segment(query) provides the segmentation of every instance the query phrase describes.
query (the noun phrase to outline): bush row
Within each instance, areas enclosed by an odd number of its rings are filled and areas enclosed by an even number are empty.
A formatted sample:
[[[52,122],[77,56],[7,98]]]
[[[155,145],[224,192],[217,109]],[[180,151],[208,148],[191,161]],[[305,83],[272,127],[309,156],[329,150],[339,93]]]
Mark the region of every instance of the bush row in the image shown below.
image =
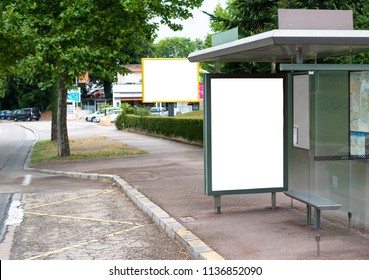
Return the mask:
[[[182,138],[194,142],[203,142],[203,119],[197,119],[177,118],[169,117],[147,116],[128,115],[127,114],[121,114],[117,119],[115,124],[118,130],[131,128],[142,131],[149,134],[154,134],[169,137]]]

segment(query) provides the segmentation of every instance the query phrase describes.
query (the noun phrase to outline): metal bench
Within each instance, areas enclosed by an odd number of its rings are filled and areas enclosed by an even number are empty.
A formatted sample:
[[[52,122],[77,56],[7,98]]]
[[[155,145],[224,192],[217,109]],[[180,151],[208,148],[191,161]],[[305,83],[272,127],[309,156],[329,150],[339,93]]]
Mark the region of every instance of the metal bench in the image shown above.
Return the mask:
[[[283,193],[286,195],[301,202],[306,204],[306,223],[309,227],[311,224],[311,207],[315,208],[315,229],[319,229],[320,227],[320,214],[321,210],[338,210],[341,206],[342,205],[335,202],[321,197],[317,195],[302,191],[300,191],[290,190]]]

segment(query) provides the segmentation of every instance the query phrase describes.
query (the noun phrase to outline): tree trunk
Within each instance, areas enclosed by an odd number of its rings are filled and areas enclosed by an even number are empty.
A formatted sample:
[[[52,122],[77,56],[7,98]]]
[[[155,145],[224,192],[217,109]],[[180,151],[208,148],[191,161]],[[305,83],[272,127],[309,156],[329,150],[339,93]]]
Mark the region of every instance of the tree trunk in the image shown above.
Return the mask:
[[[59,85],[58,106],[57,119],[58,151],[58,157],[65,157],[70,155],[70,151],[68,135],[67,126],[67,96],[66,79],[64,75],[59,79]]]
[[[57,141],[58,137],[57,132],[57,108],[53,108],[52,111],[51,129],[51,141]]]
[[[103,82],[104,90],[104,94],[106,99],[111,99],[112,97],[112,82],[105,80]],[[113,106],[115,106],[114,103]]]
[[[51,141],[57,141],[58,137],[57,132],[57,121],[58,103],[58,87],[56,86],[51,90],[50,95],[51,93],[51,108],[52,112],[51,131]]]

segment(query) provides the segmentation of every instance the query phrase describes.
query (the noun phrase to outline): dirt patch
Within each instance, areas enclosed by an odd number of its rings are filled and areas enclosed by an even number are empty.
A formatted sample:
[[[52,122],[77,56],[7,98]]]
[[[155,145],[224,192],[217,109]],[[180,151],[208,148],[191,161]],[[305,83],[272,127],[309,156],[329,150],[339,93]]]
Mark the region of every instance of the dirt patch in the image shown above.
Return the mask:
[[[50,110],[44,112],[42,112],[40,121],[41,120],[44,121],[50,121],[52,117],[52,111]]]

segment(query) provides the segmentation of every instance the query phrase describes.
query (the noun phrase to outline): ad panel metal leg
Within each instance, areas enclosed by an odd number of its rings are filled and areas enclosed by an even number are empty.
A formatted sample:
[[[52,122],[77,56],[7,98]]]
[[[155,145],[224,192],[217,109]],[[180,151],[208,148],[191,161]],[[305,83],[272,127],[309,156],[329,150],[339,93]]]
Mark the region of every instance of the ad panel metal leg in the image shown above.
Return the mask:
[[[214,195],[214,210],[216,214],[220,214],[221,212],[221,197],[220,195],[216,195],[215,197]]]
[[[272,209],[276,209],[276,192],[272,192],[271,194],[272,208]]]

